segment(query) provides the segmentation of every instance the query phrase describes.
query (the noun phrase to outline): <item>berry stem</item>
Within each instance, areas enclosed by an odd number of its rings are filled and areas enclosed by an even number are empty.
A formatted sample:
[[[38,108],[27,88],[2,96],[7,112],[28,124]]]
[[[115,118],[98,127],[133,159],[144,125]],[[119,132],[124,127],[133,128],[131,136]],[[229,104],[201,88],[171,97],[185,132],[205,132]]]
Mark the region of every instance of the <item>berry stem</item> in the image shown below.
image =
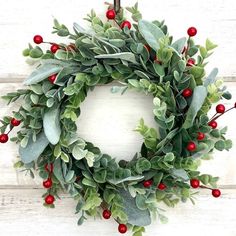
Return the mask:
[[[226,113],[235,108],[234,106],[230,108],[223,113],[222,113],[218,115],[217,114],[219,113],[217,113],[211,118],[209,122],[210,122],[217,119]]]

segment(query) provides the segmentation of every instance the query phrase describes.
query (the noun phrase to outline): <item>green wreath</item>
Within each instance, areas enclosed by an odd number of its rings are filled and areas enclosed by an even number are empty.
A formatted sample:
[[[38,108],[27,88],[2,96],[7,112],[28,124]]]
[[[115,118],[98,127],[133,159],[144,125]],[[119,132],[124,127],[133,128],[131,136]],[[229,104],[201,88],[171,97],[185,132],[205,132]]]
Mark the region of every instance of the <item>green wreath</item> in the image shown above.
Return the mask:
[[[133,235],[140,236],[145,231],[144,226],[151,224],[151,216],[156,216],[162,221],[166,221],[166,217],[162,215],[162,210],[157,206],[160,201],[173,208],[180,201],[184,202],[189,199],[193,201],[195,193],[192,188],[206,188],[211,190],[214,197],[219,197],[221,193],[216,187],[217,178],[207,174],[201,174],[198,170],[201,159],[209,159],[214,149],[222,150],[231,148],[232,142],[224,137],[227,128],[217,129],[217,119],[236,105],[226,111],[223,104],[216,105],[216,114],[210,119],[207,114],[213,104],[224,98],[230,100],[231,96],[222,85],[222,81],[216,79],[217,69],[214,69],[206,78],[204,69],[206,61],[216,46],[207,38],[205,46],[196,45],[192,39],[197,33],[196,28],[190,27],[187,31],[189,38],[184,37],[176,41],[168,34],[167,27],[163,22],[156,21],[150,22],[143,20],[137,5],[126,9],[132,14],[133,24],[125,19],[123,9],[117,14],[110,6],[106,14],[108,20],[104,22],[93,11],[85,19],[91,23],[91,29],[87,30],[74,23],[74,33],[69,32],[68,28],[56,20],[54,22],[53,32],[62,37],[70,37],[70,44],[46,43],[40,35],[34,36],[35,48],[31,44],[22,54],[35,59],[39,64],[32,74],[23,83],[29,87],[2,96],[10,103],[22,98],[22,104],[18,111],[13,111],[13,116],[2,118],[0,143],[8,142],[8,134],[16,126],[21,124],[21,128],[11,140],[19,145],[20,160],[14,166],[22,168],[33,176],[36,171],[44,180],[43,185],[47,190],[43,196],[46,207],[52,208],[60,190],[68,192],[77,202],[76,211],[80,216],[78,222],[79,226],[89,216],[102,216],[106,219],[113,217],[118,223],[119,233],[125,233],[128,228],[133,231]],[[121,85],[112,87],[112,92],[124,92],[129,89],[153,96],[153,112],[157,127],[152,128],[147,126],[142,118],[136,129],[143,137],[142,149],[136,153],[131,161],[122,160],[118,164],[115,158],[103,153],[91,143],[82,139],[77,133],[76,121],[80,114],[80,106],[89,92],[97,86],[116,81]],[[44,52],[39,46],[41,44],[51,47]]]

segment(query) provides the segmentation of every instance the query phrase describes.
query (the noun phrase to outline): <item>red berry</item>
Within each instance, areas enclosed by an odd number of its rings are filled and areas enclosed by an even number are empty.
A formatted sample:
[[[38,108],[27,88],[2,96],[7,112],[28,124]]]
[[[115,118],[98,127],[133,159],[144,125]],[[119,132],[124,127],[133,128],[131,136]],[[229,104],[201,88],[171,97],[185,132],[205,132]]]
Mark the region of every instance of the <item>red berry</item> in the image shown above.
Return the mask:
[[[201,132],[198,132],[197,136],[197,140],[201,141],[202,140],[205,138],[205,134]]]
[[[130,22],[128,21],[124,21],[123,23],[122,21],[121,27],[120,25],[121,29],[122,29],[126,27],[128,27],[130,30],[132,26]]]
[[[49,194],[49,196],[48,194],[45,198],[45,203],[49,205],[53,204],[55,200],[54,196]]]
[[[127,231],[127,226],[124,224],[119,224],[118,229],[118,231],[122,234],[126,233]]]
[[[196,35],[197,33],[197,29],[194,27],[190,27],[189,29],[188,27],[187,34],[190,36],[188,37],[192,37]]]
[[[222,104],[218,104],[216,107],[216,112],[219,113],[224,113],[225,111],[225,106]]]
[[[146,188],[152,187],[151,186],[153,182],[152,180],[147,180],[143,182],[143,186]]]
[[[52,173],[53,171],[53,163],[49,163],[51,164],[46,164],[44,167],[47,172]]]
[[[144,46],[149,53],[151,51],[151,47],[147,44],[144,45]]]
[[[182,96],[186,98],[191,97],[193,93],[192,89],[188,88],[187,88],[183,90],[182,95]]]
[[[160,190],[162,190],[166,189],[166,185],[163,183],[161,183],[156,187]]]
[[[221,193],[222,192],[218,189],[212,189],[212,196],[216,198],[220,197]]]
[[[211,129],[216,129],[217,127],[217,122],[214,120],[211,121],[207,124],[213,128]]]
[[[51,188],[53,183],[52,182],[51,178],[46,179],[48,180],[43,181],[43,184],[44,188]]]
[[[56,79],[57,75],[57,74],[54,74],[50,76],[49,75],[48,79],[53,85]]]
[[[200,181],[197,179],[191,179],[190,182],[192,188],[198,188],[200,185]]]
[[[234,107],[236,108],[236,103],[235,101]]]
[[[192,152],[196,150],[196,144],[195,143],[191,141],[191,142],[188,143],[187,148],[188,151]]]
[[[21,121],[14,118],[12,118],[11,121],[11,125],[14,126],[19,126],[21,122]]]
[[[195,65],[195,60],[193,58],[189,58],[187,62],[187,66],[191,66]]]
[[[103,218],[105,219],[109,219],[111,216],[111,211],[107,210],[104,210],[103,213]]]
[[[106,12],[106,17],[111,20],[115,19],[116,15],[116,13],[114,9],[111,9]]]
[[[7,142],[9,138],[8,139],[8,134],[1,134],[0,137],[0,143],[6,143]]]
[[[43,39],[41,35],[35,35],[33,39],[34,43],[39,44],[41,44],[43,41]]]
[[[52,44],[51,48],[50,49],[52,53],[56,53],[58,49],[60,49],[59,45],[56,44]]]

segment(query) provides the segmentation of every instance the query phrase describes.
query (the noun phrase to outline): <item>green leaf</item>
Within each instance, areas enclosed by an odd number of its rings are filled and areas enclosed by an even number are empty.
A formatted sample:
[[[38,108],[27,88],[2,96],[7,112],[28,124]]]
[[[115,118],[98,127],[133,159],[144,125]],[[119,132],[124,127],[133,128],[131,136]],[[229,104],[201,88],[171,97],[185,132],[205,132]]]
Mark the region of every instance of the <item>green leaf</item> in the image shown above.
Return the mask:
[[[208,39],[206,41],[206,47],[207,51],[209,51],[217,47],[217,45],[213,43]]]
[[[75,145],[72,150],[72,154],[73,156],[76,160],[80,160],[84,158],[88,152],[88,150],[86,150],[80,149],[82,148],[78,145]]]
[[[182,37],[184,38],[181,38],[176,41],[171,45],[178,53],[182,53],[183,50],[186,43],[186,37]]]
[[[100,170],[102,171],[95,172],[93,176],[94,180],[98,183],[105,183],[106,182],[107,170]]]
[[[29,138],[27,146],[24,148],[20,146],[19,149],[19,154],[21,158],[22,162],[26,164],[31,162],[37,159],[43,152],[47,146],[48,146],[49,142],[47,138],[44,133],[45,132],[41,132],[37,137],[36,141],[34,143],[31,136],[30,138]]]
[[[148,210],[141,210],[137,207],[136,203],[135,198],[132,198],[128,191],[122,190],[120,190],[120,196],[123,198],[124,210],[128,217],[128,223],[138,226],[146,226],[151,224],[151,219],[150,214]]]
[[[203,70],[205,69],[199,66],[192,66],[190,70],[190,73],[195,77],[193,78],[198,79],[202,78],[202,76],[203,76],[205,71]]]
[[[177,178],[180,178],[181,180],[188,181],[189,179],[189,177],[187,173],[184,169],[177,169],[173,168],[173,170],[172,168],[170,172],[171,174],[171,175]]]
[[[123,53],[107,54],[103,54],[95,56],[95,58],[102,59],[118,59],[127,61],[131,62],[135,64],[137,64],[137,62],[134,54],[130,52],[121,52]]]
[[[156,51],[160,48],[159,41],[159,39],[165,36],[162,30],[156,25],[150,22],[144,20],[140,20],[138,23],[138,27],[141,34],[151,48],[152,48]]]
[[[183,125],[183,128],[187,129],[191,127],[195,118],[196,117],[198,112],[201,108],[207,96],[207,91],[205,87],[203,86],[198,86],[196,87],[195,87],[191,104],[189,109],[188,110],[187,115],[185,121]]]
[[[84,184],[84,185],[96,188],[97,186],[95,182],[93,181],[95,180],[85,178],[82,180],[82,184]]]
[[[225,142],[222,140],[220,140],[215,143],[215,148],[220,151],[223,151],[225,148]]]
[[[151,163],[145,158],[139,158],[136,164],[136,169],[139,174],[141,174],[145,171],[146,171],[150,170],[151,166]]]
[[[206,87],[211,84],[215,83],[217,74],[218,74],[218,69],[216,68],[214,68],[209,75],[205,78],[204,83],[203,83],[205,87]]]
[[[35,48],[31,50],[30,49],[29,55],[30,57],[35,58],[40,58],[43,54],[43,52],[41,48],[37,47],[38,48]]]
[[[156,62],[154,62],[153,65],[155,71],[157,75],[161,76],[159,77],[164,77],[165,75],[164,67],[158,63]]]
[[[69,157],[66,153],[62,152],[61,151],[61,156],[60,156],[63,161],[67,163],[69,162]]]
[[[65,181],[64,176],[62,172],[62,163],[63,163],[61,159],[59,158],[57,158],[54,162],[53,164],[54,168],[53,167],[53,172],[55,176],[59,181],[62,185],[63,185],[63,184]]]
[[[52,75],[58,73],[61,69],[62,71],[63,67],[59,65],[51,64],[43,64],[35,70],[24,82],[24,85],[27,85],[36,84],[47,78]]]
[[[140,180],[144,178],[144,176],[131,176],[126,178],[115,180],[111,179],[107,181],[110,182],[112,184],[116,185],[122,183],[132,181],[136,181]]]
[[[43,124],[44,132],[47,138],[51,144],[55,145],[59,142],[61,133],[60,118],[60,112],[59,107],[53,107],[55,108],[50,108],[50,109],[46,111],[43,117]]]

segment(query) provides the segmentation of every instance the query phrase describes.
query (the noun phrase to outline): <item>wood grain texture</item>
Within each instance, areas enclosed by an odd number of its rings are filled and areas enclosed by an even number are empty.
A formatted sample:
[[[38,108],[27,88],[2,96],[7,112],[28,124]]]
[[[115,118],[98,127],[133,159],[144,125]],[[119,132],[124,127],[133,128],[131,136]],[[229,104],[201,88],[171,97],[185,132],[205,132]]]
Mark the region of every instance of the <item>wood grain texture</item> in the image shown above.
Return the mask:
[[[60,42],[58,37],[51,35],[53,16],[71,28],[74,21],[84,25],[85,23],[82,19],[93,7],[99,15],[103,16],[106,8],[102,1],[89,0],[85,1],[71,0],[62,0],[55,6],[51,1],[41,0],[39,4],[34,4],[27,0],[18,1],[10,0],[1,4],[0,25],[0,29],[2,36],[0,42],[0,77],[1,81],[14,81],[21,80],[27,76],[31,71],[30,67],[26,64],[21,52],[26,47],[28,42],[32,42],[32,37],[36,34],[42,34],[46,41],[53,41]],[[175,0],[163,1],[151,1],[139,0],[140,9],[142,9],[143,17],[149,20],[159,19],[161,20],[166,19],[171,34],[177,39],[186,35],[186,29],[190,26],[195,25],[198,29],[198,33],[195,41],[203,44],[207,36],[220,46],[212,57],[209,65],[209,69],[214,66],[219,67],[221,76],[231,81],[236,74],[236,62],[234,59],[234,55],[236,48],[235,40],[236,36],[236,31],[232,29],[236,28],[236,16],[235,18],[236,5],[234,0],[225,1],[221,0],[195,1],[193,5],[186,0],[179,0],[177,3]],[[130,6],[134,4],[136,0],[121,1],[123,6]]]
[[[2,236],[30,236],[35,235],[39,236],[52,235],[63,236],[67,235],[72,236],[78,235],[85,236],[116,236],[120,235],[117,231],[117,223],[112,220],[107,221],[98,219],[94,220],[90,218],[80,228],[76,225],[78,217],[74,213],[76,202],[63,193],[60,200],[56,200],[56,209],[47,209],[42,206],[42,201],[41,196],[45,190],[34,189],[30,190],[28,189],[4,190],[0,189],[0,227]],[[152,225],[147,228],[146,236],[158,235],[161,236],[172,235],[179,236],[188,235],[191,231],[191,236],[208,235],[214,234],[214,236],[236,236],[236,230],[235,226],[236,218],[236,190],[224,190],[221,198],[217,199],[212,198],[208,191],[202,191],[197,198],[197,204],[193,205],[189,202],[184,204],[180,204],[174,209],[160,206],[166,210],[165,214],[169,219],[169,223],[164,225],[155,220]],[[125,235],[129,236],[132,235],[128,233]]]
[[[81,107],[82,113],[77,123],[80,136],[100,147],[103,152],[111,155],[119,159],[131,159],[135,152],[140,150],[142,139],[140,135],[133,131],[140,118],[143,117],[146,123],[152,127],[156,127],[152,113],[152,101],[151,97],[143,95],[133,91],[129,91],[123,95],[118,94],[112,94],[110,91],[112,85],[106,86],[98,86],[93,92],[89,93],[87,98]],[[202,161],[202,165],[201,169],[203,173],[207,173],[221,177],[220,181],[220,185],[236,185],[236,174],[235,170],[236,164],[236,160],[235,156],[236,150],[235,144],[230,152],[225,151],[221,152],[216,151],[213,160],[207,161]],[[28,176],[21,172],[16,173],[12,166],[18,154],[17,145],[10,142],[0,146],[0,171],[4,174],[5,178],[0,178],[0,185],[27,185],[42,184],[40,179],[33,180]],[[222,128],[227,124],[230,128],[227,137],[232,139],[236,144],[235,128],[236,130],[235,119],[235,110],[230,113],[226,114],[219,120],[219,124]],[[0,83],[0,93],[3,94],[21,87],[20,83]],[[225,105],[230,108],[236,99],[236,84],[231,82],[226,83],[234,98],[230,101],[226,101]],[[0,100],[1,116],[6,115],[11,115],[12,110],[18,106],[7,106],[3,100]]]

